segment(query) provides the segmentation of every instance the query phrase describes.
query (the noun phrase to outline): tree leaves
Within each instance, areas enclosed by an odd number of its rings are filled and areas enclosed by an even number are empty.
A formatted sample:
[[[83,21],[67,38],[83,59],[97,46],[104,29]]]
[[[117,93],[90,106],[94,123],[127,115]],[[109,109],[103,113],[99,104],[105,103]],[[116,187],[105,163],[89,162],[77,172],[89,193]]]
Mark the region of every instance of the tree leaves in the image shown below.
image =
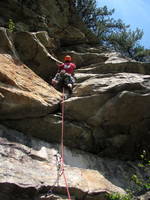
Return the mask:
[[[115,20],[112,16],[115,11],[114,9],[110,9],[110,11],[106,6],[98,8],[97,8],[96,4],[96,0],[75,0],[75,4],[78,15],[80,16],[90,30],[92,30],[98,38],[101,44],[102,44],[116,51],[120,52],[124,55],[135,59],[141,61],[145,61],[145,58],[149,58],[150,54],[150,51],[145,50],[144,47],[139,45],[139,42],[142,38],[143,34],[144,34],[142,29],[136,28],[135,32],[130,29],[130,25],[126,25],[121,19]]]

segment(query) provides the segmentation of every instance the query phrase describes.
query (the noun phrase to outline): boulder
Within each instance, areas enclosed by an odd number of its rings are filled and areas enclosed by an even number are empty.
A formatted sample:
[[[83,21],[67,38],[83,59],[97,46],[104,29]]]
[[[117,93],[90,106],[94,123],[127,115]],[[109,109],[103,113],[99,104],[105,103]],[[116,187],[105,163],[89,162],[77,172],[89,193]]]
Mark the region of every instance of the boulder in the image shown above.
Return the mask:
[[[61,100],[61,94],[52,87],[50,86],[40,78],[33,72],[23,64],[21,62],[17,62],[10,57],[6,54],[0,54],[0,95],[0,119],[19,119],[29,117],[33,117],[37,116],[38,117],[46,115],[55,111],[59,107],[59,103]]]
[[[61,44],[62,46],[77,45],[75,44],[79,45],[78,44],[86,43],[87,38],[86,37],[84,33],[79,30],[79,29],[72,26],[69,26],[65,28],[64,29],[62,32],[61,31],[59,35]]]

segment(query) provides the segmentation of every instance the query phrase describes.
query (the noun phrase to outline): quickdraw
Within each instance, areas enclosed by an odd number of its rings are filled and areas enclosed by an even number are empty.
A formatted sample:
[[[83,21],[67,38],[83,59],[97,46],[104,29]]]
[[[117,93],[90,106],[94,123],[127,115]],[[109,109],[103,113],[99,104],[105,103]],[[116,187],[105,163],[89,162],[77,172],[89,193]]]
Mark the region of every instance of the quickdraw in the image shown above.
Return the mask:
[[[53,185],[50,189],[45,196],[46,197],[53,194],[53,191],[56,185],[58,186],[60,177],[62,176],[63,172],[63,170],[61,168],[61,156],[58,152],[56,155],[54,155],[56,158],[57,174],[57,177],[54,183],[53,184]]]

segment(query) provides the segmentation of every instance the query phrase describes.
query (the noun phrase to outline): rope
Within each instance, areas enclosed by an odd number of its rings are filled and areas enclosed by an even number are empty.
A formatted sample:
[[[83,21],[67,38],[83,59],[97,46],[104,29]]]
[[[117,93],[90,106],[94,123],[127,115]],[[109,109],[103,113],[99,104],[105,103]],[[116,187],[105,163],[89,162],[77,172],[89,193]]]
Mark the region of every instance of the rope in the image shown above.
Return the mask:
[[[48,195],[52,195],[53,191],[54,187],[55,189],[56,184],[58,184],[59,178],[63,175],[66,187],[68,198],[68,200],[71,200],[71,198],[68,185],[66,175],[65,177],[64,166],[64,141],[63,143],[64,137],[64,87],[63,89],[62,105],[62,120],[61,135],[61,155],[57,154],[55,155],[56,157],[57,173],[57,178],[50,190],[49,190],[45,196],[46,198]]]
[[[68,185],[67,179],[65,175],[64,168],[64,142],[63,144],[64,138],[64,89],[63,87],[63,91],[62,106],[62,124],[61,139],[61,168],[63,175],[66,187],[68,198],[68,200],[71,200],[71,198]]]

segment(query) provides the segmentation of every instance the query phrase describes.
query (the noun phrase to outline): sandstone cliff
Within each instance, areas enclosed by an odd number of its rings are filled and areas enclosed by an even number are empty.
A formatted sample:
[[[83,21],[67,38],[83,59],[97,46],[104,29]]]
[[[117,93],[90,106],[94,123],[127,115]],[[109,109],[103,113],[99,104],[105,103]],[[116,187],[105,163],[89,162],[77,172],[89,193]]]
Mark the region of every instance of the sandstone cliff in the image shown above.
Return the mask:
[[[0,9],[1,13],[0,20],[1,27],[0,32],[0,142],[0,199],[17,200],[67,199],[65,184],[63,177],[58,178],[57,158],[60,154],[61,114],[61,106],[62,94],[56,90],[49,84],[57,69],[56,62],[61,62],[65,54],[70,54],[77,65],[76,76],[76,83],[71,98],[65,100],[65,116],[64,133],[65,153],[65,170],[72,199],[83,200],[105,200],[108,193],[117,192],[124,194],[126,189],[135,189],[136,185],[129,179],[135,172],[143,181],[149,178],[150,171],[145,172],[138,167],[136,162],[143,149],[149,152],[150,131],[149,127],[150,115],[150,63],[140,63],[124,57],[115,52],[111,52],[96,44],[96,39],[79,20],[75,20],[75,15],[71,1],[52,1],[48,0],[42,1],[24,1],[10,0],[0,3]],[[10,18],[16,23],[15,31],[11,33],[5,28]],[[45,196],[51,188],[52,193]]]

